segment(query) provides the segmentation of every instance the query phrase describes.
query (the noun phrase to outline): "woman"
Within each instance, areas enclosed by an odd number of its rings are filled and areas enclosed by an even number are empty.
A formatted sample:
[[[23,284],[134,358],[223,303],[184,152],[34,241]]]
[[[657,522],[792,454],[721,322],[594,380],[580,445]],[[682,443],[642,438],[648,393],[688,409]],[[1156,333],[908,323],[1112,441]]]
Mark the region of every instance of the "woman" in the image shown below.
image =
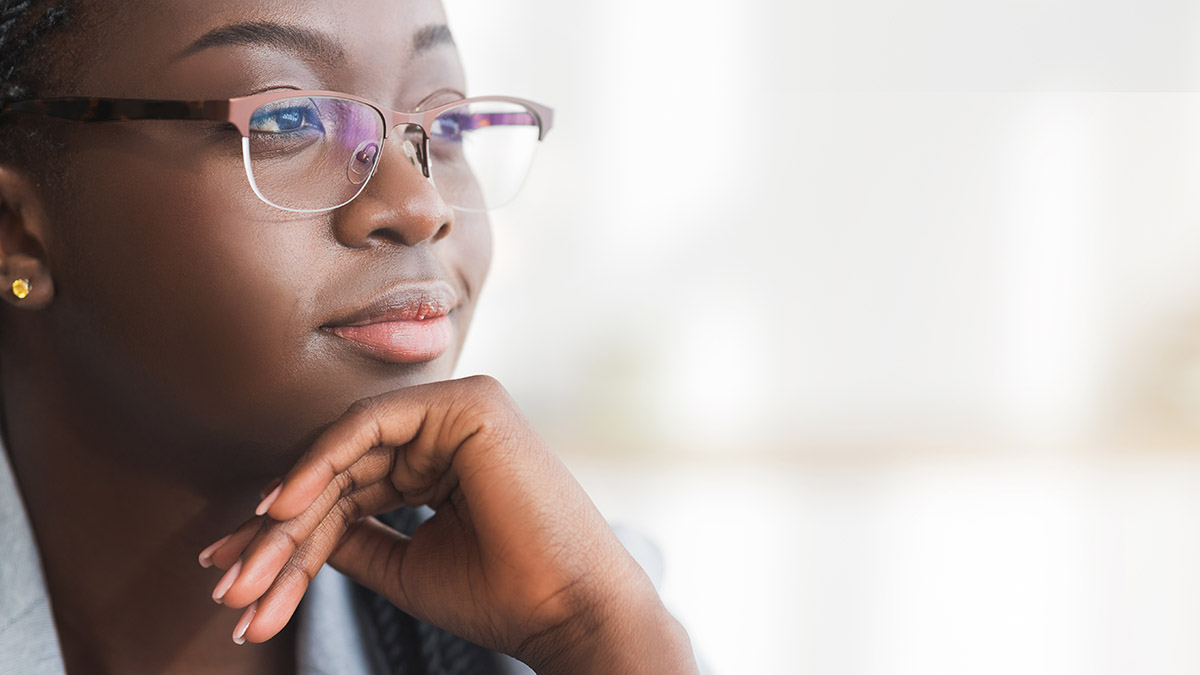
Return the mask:
[[[430,672],[463,668],[472,644],[522,660],[540,673],[694,672],[687,634],[662,606],[653,585],[496,381],[486,378],[449,380],[490,263],[491,237],[485,210],[511,196],[512,166],[549,127],[549,108],[498,98],[463,106],[465,79],[438,1],[277,2],[9,2],[0,12],[0,138],[0,252],[3,437],[15,484],[35,542],[62,661],[68,673],[293,673],[323,634],[298,634],[293,616],[325,562],[418,622],[447,630],[432,666],[428,629],[408,631]],[[0,645],[0,664],[60,673],[57,655],[38,651],[37,641]],[[490,124],[507,135],[480,161],[461,139]],[[38,590],[6,589],[31,604],[11,621],[39,626]],[[385,523],[419,522],[421,507],[437,512],[409,537]],[[313,617],[333,633],[345,627],[327,614]],[[381,640],[394,626],[376,623]]]

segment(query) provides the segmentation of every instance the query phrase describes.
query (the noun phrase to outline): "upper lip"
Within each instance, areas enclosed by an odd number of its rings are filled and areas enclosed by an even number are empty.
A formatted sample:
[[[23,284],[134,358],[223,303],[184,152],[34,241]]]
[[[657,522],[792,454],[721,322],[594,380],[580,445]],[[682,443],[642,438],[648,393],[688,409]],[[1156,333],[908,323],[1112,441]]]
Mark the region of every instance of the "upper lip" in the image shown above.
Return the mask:
[[[368,304],[324,325],[327,326],[357,326],[390,321],[407,321],[428,319],[447,315],[457,304],[457,296],[453,287],[445,281],[432,281],[428,282],[407,282],[390,288],[380,294]]]

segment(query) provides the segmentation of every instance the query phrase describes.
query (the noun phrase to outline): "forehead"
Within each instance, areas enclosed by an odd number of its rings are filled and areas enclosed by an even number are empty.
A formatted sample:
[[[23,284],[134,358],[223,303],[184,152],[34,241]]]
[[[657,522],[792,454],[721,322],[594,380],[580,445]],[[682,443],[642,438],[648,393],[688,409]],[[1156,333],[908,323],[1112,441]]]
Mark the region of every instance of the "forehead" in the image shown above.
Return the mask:
[[[403,108],[415,102],[410,98],[440,87],[465,88],[458,54],[443,28],[446,18],[440,0],[269,0],[206,0],[197,3],[180,0],[138,0],[134,2],[100,2],[94,17],[97,40],[81,56],[75,84],[80,95],[162,98],[220,98],[244,95],[253,90],[282,85],[346,91]],[[311,34],[325,38],[326,45],[305,38]],[[216,31],[217,38],[202,40]]]

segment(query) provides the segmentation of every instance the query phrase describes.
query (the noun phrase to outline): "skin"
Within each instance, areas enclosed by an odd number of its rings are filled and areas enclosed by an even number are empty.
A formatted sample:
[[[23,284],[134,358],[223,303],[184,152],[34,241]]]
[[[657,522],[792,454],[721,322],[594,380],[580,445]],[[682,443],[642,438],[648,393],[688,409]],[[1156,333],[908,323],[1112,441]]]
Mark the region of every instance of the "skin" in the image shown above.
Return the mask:
[[[235,131],[219,143],[204,122],[141,121],[65,127],[71,153],[54,159],[66,178],[54,191],[17,167],[0,164],[0,283],[28,277],[34,289],[24,300],[5,292],[0,308],[0,377],[7,448],[37,537],[68,672],[294,673],[292,614],[305,586],[297,570],[329,562],[415,615],[539,666],[539,672],[628,672],[693,672],[687,637],[575,481],[546,448],[498,384],[486,378],[449,381],[491,260],[491,232],[486,216],[453,211],[404,158],[397,143],[385,143],[378,171],[356,201],[328,213],[292,215],[255,198],[243,173]],[[281,2],[147,0],[112,9],[72,43],[89,55],[58,94],[203,99],[233,97],[276,86],[345,91],[406,111],[451,100],[467,89],[456,49],[445,44],[415,58],[410,52],[415,28],[446,22],[440,3],[427,1]],[[442,356],[420,364],[385,364],[320,328],[400,281],[437,278],[457,289],[452,346]],[[260,47],[215,47],[175,60],[181,48],[212,28],[244,20],[269,20],[323,29],[342,45],[342,60],[330,64]],[[439,506],[437,522],[409,543],[368,517],[405,503]],[[219,537],[238,532],[212,559],[224,570],[240,559],[248,571],[217,605],[211,595],[219,576],[196,565],[197,553]],[[266,516],[253,516],[264,484],[286,474],[281,495]],[[256,600],[262,608],[241,647],[229,638],[236,620]],[[408,476],[378,470],[409,450],[425,471]],[[456,542],[479,554],[450,564],[445,543]],[[404,549],[408,563],[382,563],[378,553]],[[301,533],[299,549],[278,546],[285,532]],[[389,449],[362,445],[373,432],[389,439]],[[422,416],[433,420],[420,436],[411,423]],[[349,492],[349,476],[373,489]],[[478,579],[490,579],[486,594],[473,594]]]

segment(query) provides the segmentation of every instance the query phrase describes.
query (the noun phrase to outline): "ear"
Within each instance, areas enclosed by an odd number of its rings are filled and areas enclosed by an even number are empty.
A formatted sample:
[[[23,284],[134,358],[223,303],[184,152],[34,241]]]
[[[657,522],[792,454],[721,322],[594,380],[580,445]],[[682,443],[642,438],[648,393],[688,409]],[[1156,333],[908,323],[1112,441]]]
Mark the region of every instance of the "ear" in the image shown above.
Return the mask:
[[[39,309],[49,304],[54,292],[45,246],[50,225],[38,184],[24,172],[11,165],[0,164],[0,297],[16,308]],[[27,286],[27,292],[22,299],[17,292],[24,292]]]

